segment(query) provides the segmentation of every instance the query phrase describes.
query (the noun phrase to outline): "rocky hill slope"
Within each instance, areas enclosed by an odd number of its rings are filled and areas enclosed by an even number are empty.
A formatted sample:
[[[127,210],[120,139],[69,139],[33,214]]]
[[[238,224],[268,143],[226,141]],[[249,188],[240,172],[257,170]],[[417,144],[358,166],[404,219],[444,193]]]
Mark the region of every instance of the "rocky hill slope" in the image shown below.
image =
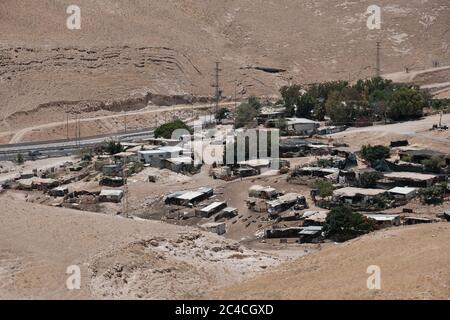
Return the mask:
[[[384,74],[399,71],[408,66],[411,70],[429,68],[435,60],[441,65],[450,65],[450,35],[449,31],[450,5],[447,0],[382,0],[377,2],[382,8],[382,30],[369,30],[366,25],[368,6],[373,5],[372,1],[282,0],[217,0],[205,1],[183,0],[152,1],[144,0],[78,0],[77,4],[81,9],[81,30],[69,30],[66,26],[68,2],[61,0],[23,1],[2,0],[0,6],[0,119],[19,111],[33,110],[40,105],[58,101],[115,100],[145,95],[149,92],[170,95],[176,94],[211,95],[215,61],[221,62],[221,83],[225,96],[234,96],[236,90],[238,96],[251,94],[266,95],[276,94],[279,86],[291,82],[307,83],[333,79],[352,79],[374,75],[376,41],[382,41],[382,66]]]

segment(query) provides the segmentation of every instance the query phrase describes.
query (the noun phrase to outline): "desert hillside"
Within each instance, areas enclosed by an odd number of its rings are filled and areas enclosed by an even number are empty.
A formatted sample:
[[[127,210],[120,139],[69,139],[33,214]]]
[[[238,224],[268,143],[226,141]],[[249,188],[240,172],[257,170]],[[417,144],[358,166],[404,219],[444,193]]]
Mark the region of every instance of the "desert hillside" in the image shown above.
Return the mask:
[[[195,298],[217,287],[243,280],[281,263],[285,258],[247,249],[235,242],[195,228],[176,226],[157,221],[134,220],[111,216],[43,206],[24,202],[7,195],[0,195],[2,207],[0,222],[0,299],[135,299],[139,298],[154,299],[188,299]],[[68,290],[66,282],[70,274],[66,274],[68,266],[79,266],[81,273],[81,290]]]
[[[70,105],[79,101],[103,101],[141,97],[149,92],[170,95],[177,94],[212,95],[212,88],[214,61],[220,61],[222,70],[221,82],[226,96],[234,96],[236,83],[238,95],[276,95],[278,87],[289,82],[307,83],[324,80],[366,77],[374,74],[375,54],[375,41],[382,41],[382,73],[398,72],[407,66],[412,70],[429,68],[435,60],[441,65],[450,64],[449,31],[450,6],[447,0],[413,0],[377,1],[382,8],[382,29],[369,31],[366,25],[366,10],[372,1],[282,0],[277,1],[221,0],[202,1],[184,0],[152,1],[140,0],[76,1],[81,8],[82,30],[73,31],[66,29],[66,7],[73,2],[61,0],[24,1],[4,0],[0,4],[0,27],[2,34],[0,41],[0,115],[3,119],[4,128],[8,126],[7,117],[18,111],[32,110],[43,104],[70,101]]]
[[[215,293],[214,298],[237,299],[444,299],[448,299],[450,295],[450,271],[448,267],[450,260],[449,252],[450,228],[448,224],[434,224],[397,228],[379,232],[362,237],[343,244],[338,244],[302,258],[292,263],[286,264],[270,273],[224,290],[220,290]],[[381,270],[381,290],[368,290],[366,283],[369,276],[366,272],[370,265],[378,265]]]

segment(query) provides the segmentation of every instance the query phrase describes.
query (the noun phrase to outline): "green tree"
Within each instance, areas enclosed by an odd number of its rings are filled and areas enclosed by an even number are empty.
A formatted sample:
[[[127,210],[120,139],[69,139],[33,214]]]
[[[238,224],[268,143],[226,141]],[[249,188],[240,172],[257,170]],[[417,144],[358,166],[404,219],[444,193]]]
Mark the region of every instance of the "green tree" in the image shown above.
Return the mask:
[[[394,91],[389,100],[387,114],[389,118],[395,121],[400,121],[419,118],[423,116],[423,109],[428,105],[427,101],[424,97],[418,90],[410,88],[401,88],[395,91]]]
[[[192,129],[185,123],[178,119],[174,121],[164,124],[157,128],[154,132],[155,137],[158,138],[170,139],[172,137],[172,133],[176,130],[180,129],[184,129],[191,133],[192,133]]]
[[[281,102],[283,106],[284,108],[285,106],[287,116],[290,117],[294,116],[296,108],[300,105],[301,90],[301,86],[297,85],[292,85],[290,86],[284,86],[280,89],[280,93],[282,98]]]
[[[258,99],[254,97],[250,97],[247,102],[242,103],[238,106],[236,114],[236,128],[247,127],[251,127],[255,123],[255,119],[260,113],[261,104]]]
[[[317,103],[316,99],[310,94],[308,93],[304,93],[299,99],[296,111],[296,117],[303,118],[311,118],[312,115]]]
[[[378,180],[379,180],[384,176],[380,173],[375,171],[376,172],[365,172],[360,175],[359,180],[359,186],[363,188],[372,188],[376,187]]]
[[[326,198],[332,196],[334,189],[334,187],[332,183],[331,182],[327,180],[321,179],[322,180],[317,180],[312,183],[312,188],[317,189],[318,191],[318,195],[323,198]]]
[[[220,108],[215,115],[215,119],[219,121],[220,121],[227,118],[229,116],[230,112],[230,110],[226,108]]]
[[[327,216],[324,227],[325,236],[336,241],[340,242],[349,240],[370,232],[374,230],[374,224],[362,215],[353,211],[352,209],[346,206],[339,206],[332,209]]]
[[[423,160],[422,163],[425,167],[425,169],[431,172],[436,173],[441,173],[443,167],[447,166],[446,165],[445,157],[440,155],[436,155],[429,159]]]
[[[390,148],[385,146],[379,145],[371,146],[370,144],[368,145],[364,145],[361,150],[361,154],[362,158],[368,161],[372,164],[376,161],[383,160],[387,158],[390,154]]]
[[[326,114],[327,116],[325,104],[322,102],[318,101],[316,105],[315,106],[313,113],[314,114],[314,118],[319,121],[324,121]]]
[[[325,104],[326,113],[330,118],[333,123],[337,125],[347,125],[353,123],[355,118],[354,115],[354,107],[350,104],[345,101],[343,101],[341,96],[339,92],[335,91],[330,94]]]

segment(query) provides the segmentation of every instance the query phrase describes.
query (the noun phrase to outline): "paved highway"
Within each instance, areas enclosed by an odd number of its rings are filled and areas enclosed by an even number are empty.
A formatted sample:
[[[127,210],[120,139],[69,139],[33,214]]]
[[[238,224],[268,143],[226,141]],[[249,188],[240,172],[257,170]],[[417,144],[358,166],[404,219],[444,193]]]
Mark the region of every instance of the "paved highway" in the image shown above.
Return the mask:
[[[96,146],[112,138],[122,142],[130,142],[136,139],[149,139],[154,137],[153,129],[146,129],[132,132],[83,138],[78,142],[75,140],[61,140],[40,142],[16,144],[0,145],[0,161],[13,160],[17,157],[17,154],[22,154],[25,159],[30,159],[33,157],[28,153],[33,152],[38,153],[38,157],[55,157],[71,155],[75,153],[82,148]]]

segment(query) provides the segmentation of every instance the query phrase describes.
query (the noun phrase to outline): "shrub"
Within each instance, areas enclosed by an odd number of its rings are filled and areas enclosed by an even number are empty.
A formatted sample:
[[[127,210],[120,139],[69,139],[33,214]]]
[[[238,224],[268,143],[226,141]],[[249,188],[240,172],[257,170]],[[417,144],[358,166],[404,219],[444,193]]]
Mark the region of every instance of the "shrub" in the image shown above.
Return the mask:
[[[431,172],[436,173],[440,173],[443,167],[445,167],[446,163],[444,156],[436,155],[431,158],[432,159],[423,160],[422,163],[425,167],[425,169]]]
[[[443,202],[445,193],[448,186],[444,183],[440,183],[442,184],[437,184],[433,186],[419,190],[419,194],[423,202],[427,204],[440,204]]]
[[[117,141],[111,140],[109,141],[108,141],[105,147],[105,150],[108,154],[113,155],[124,151],[124,149],[121,143]]]

